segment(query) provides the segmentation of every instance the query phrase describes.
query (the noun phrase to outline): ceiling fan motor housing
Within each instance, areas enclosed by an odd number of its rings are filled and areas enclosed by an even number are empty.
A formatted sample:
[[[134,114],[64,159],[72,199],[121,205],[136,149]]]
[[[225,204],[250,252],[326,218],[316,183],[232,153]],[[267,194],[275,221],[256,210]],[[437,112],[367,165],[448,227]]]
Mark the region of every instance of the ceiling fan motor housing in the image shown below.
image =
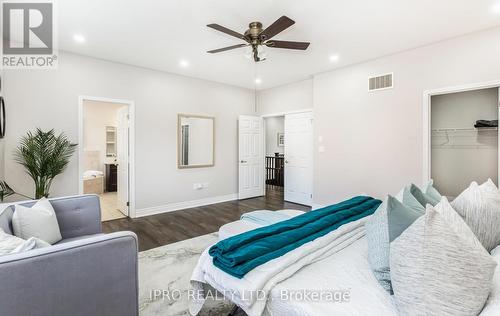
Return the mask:
[[[260,44],[260,38],[259,36],[263,29],[262,28],[262,23],[258,22],[253,22],[249,24],[249,28],[245,33],[244,35],[249,39],[252,45],[256,45]]]

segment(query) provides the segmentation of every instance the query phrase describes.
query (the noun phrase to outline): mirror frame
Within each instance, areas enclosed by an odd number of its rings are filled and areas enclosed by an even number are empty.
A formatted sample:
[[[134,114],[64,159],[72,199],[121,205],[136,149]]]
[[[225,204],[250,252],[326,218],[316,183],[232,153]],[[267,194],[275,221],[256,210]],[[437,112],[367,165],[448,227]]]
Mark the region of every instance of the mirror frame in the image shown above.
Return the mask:
[[[204,168],[209,167],[213,167],[215,164],[215,117],[211,116],[199,115],[179,113],[177,123],[177,165],[178,169]],[[182,165],[181,162],[182,157],[181,156],[181,145],[182,139],[181,122],[182,118],[192,118],[211,119],[213,123],[212,144],[212,163],[210,164],[186,165]]]

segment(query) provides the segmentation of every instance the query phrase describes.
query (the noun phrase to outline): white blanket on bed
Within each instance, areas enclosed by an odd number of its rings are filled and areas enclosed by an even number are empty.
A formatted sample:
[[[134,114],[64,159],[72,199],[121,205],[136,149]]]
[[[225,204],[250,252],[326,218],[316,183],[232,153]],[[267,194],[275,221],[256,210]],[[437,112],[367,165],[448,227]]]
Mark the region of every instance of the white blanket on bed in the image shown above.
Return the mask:
[[[382,316],[398,316],[397,310],[391,296],[378,284],[368,263],[367,254],[367,243],[366,238],[362,238],[350,246],[318,262],[303,268],[294,275],[276,286],[271,293],[264,315],[269,316],[323,316],[338,315],[361,316],[377,315]],[[284,291],[293,293],[304,289],[313,290],[317,292],[331,291],[348,293],[348,300],[342,301],[327,300],[311,301],[300,299],[290,299],[280,295]]]
[[[202,291],[204,283],[208,283],[238,305],[250,316],[259,316],[264,312],[271,290],[281,282],[294,275],[298,270],[315,262],[329,257],[347,247],[364,236],[365,232],[364,225],[368,216],[357,221],[349,223],[326,235],[303,245],[279,258],[272,260],[256,268],[248,273],[241,279],[236,278],[215,267],[212,263],[212,259],[208,253],[208,249],[202,254],[191,278],[191,285],[195,291]],[[194,316],[199,312],[204,302],[204,298],[191,297],[190,311]]]

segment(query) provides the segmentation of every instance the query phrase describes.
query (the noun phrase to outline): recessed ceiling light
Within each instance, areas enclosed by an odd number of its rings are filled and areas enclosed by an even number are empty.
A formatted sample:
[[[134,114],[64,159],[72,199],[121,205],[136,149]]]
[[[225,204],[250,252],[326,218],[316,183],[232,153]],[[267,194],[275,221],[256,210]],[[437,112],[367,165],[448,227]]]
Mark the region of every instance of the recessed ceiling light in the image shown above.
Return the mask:
[[[179,63],[180,66],[185,68],[189,66],[190,65],[189,61],[185,60],[180,60]]]
[[[262,80],[260,78],[256,78],[255,81],[256,84],[258,84],[262,83]]]
[[[491,11],[494,13],[498,13],[496,14],[500,13],[500,2],[498,2],[492,6]]]
[[[80,34],[75,34],[73,37],[74,41],[78,43],[84,43],[86,40],[84,36]]]
[[[331,63],[332,62],[337,62],[339,60],[339,56],[334,54],[335,55],[330,55],[329,59]]]

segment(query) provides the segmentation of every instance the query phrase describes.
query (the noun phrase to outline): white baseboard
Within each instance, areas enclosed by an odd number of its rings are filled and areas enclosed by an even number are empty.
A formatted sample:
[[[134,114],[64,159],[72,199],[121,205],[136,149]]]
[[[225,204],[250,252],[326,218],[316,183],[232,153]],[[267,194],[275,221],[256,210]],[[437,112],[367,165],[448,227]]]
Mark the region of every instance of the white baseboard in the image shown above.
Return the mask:
[[[237,200],[239,194],[233,193],[235,194],[231,194],[220,196],[211,197],[195,200],[174,203],[158,206],[140,209],[136,209],[136,218],[169,212],[208,205],[230,201]]]

